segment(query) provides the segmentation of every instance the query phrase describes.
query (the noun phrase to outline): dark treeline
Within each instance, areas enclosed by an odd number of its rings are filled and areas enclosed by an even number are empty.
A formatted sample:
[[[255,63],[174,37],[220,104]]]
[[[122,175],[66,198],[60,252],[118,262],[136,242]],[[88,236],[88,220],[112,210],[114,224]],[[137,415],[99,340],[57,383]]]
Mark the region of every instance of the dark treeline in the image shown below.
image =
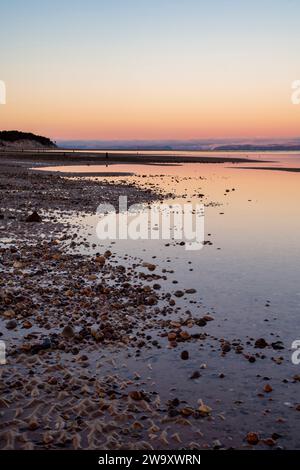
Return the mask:
[[[51,146],[55,147],[55,145],[49,138],[33,134],[33,133],[20,132],[20,131],[13,130],[11,131],[0,131],[0,141],[13,143],[22,140],[28,140],[35,141],[45,146]]]

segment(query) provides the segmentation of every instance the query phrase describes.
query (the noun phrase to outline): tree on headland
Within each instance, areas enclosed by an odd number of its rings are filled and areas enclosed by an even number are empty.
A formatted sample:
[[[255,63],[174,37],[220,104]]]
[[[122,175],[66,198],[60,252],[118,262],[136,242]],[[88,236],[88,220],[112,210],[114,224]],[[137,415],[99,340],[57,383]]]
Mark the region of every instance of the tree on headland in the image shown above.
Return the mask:
[[[0,142],[15,143],[19,141],[21,141],[28,140],[37,142],[42,145],[44,146],[51,147],[56,147],[55,143],[50,140],[49,138],[42,136],[36,135],[32,133],[23,132],[14,130],[10,131],[0,131]]]

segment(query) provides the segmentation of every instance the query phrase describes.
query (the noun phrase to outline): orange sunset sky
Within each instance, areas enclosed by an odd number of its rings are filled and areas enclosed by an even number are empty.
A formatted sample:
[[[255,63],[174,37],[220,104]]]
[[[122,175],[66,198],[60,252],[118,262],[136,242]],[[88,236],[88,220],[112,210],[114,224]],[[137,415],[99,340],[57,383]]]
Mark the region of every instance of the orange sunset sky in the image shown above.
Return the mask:
[[[7,91],[7,104],[0,107],[0,129],[16,129],[35,132],[57,139],[169,139],[218,138],[287,138],[299,136],[300,107],[291,103],[292,82],[300,78],[300,1],[262,0],[258,1],[214,0],[207,2],[196,0],[179,1],[175,0],[116,0],[56,1],[47,2],[12,0],[1,7],[0,52],[0,79],[5,82]]]

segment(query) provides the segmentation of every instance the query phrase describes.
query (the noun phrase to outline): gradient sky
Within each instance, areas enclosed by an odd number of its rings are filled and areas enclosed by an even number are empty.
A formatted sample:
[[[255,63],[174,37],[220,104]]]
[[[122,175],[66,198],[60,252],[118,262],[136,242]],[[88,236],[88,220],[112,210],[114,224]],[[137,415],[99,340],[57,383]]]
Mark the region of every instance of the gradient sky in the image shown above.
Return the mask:
[[[7,83],[7,104],[0,107],[0,129],[17,129],[35,132],[59,139],[172,139],[243,137],[286,137],[299,136],[300,107],[291,104],[291,83],[300,77],[300,0],[294,0],[29,0],[0,0],[0,79]]]

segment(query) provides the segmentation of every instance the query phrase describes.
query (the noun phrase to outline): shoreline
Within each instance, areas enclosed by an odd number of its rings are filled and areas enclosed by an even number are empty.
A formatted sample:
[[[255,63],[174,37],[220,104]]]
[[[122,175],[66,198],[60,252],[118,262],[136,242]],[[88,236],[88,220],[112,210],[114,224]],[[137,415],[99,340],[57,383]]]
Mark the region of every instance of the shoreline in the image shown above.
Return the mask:
[[[296,173],[300,172],[300,168],[294,167],[240,167],[237,169],[248,170],[259,170],[272,171],[276,171],[291,172]]]
[[[58,163],[66,165],[71,164],[86,164],[90,163],[97,164],[115,163],[138,164],[150,164],[148,163],[161,164],[200,163],[211,163],[215,164],[222,163],[261,163],[263,160],[252,159],[239,157],[220,157],[212,156],[194,157],[171,155],[153,155],[130,153],[110,154],[107,159],[104,151],[103,154],[96,154],[81,152],[76,154],[71,152],[66,155],[62,152],[55,153],[53,152],[27,152],[22,152],[0,153],[0,163],[5,162],[9,164],[15,163],[28,165],[28,162],[45,164],[49,162],[49,164]]]

